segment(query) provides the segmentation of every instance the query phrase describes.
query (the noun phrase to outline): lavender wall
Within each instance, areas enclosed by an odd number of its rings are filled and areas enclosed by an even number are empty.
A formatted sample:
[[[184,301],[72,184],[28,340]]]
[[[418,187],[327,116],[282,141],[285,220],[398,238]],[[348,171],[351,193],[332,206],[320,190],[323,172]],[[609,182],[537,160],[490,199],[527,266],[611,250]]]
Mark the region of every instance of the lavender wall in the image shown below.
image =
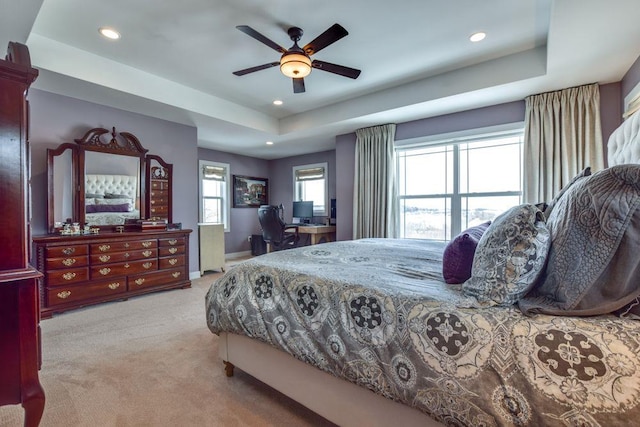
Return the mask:
[[[328,166],[328,187],[329,199],[335,198],[336,192],[336,152],[333,150],[311,154],[296,156],[269,161],[270,181],[271,186],[270,197],[270,203],[274,205],[283,204],[284,210],[285,221],[291,222],[292,216],[293,188],[293,167],[302,165],[327,162]]]
[[[607,163],[607,143],[611,134],[622,122],[622,109],[623,99],[621,95],[621,83],[617,82],[600,86],[600,103],[601,125],[602,134],[604,146],[605,166]]]
[[[244,175],[269,179],[269,201],[272,202],[274,185],[269,173],[268,161],[251,157],[222,152],[214,150],[199,148],[198,153],[199,160],[218,162],[230,164],[230,175]],[[230,231],[225,234],[225,253],[232,253],[245,252],[251,249],[248,237],[254,234],[260,234],[261,231],[257,215],[257,208],[232,208],[230,216]]]
[[[627,72],[623,78],[621,82],[621,99],[623,100],[640,81],[640,55],[631,67]]]
[[[46,233],[47,177],[46,149],[55,147],[64,142],[70,142],[84,135],[87,130],[97,127],[110,128],[115,126],[117,131],[127,131],[137,136],[141,143],[149,152],[160,156],[166,161],[173,164],[174,177],[173,182],[174,199],[173,204],[173,218],[175,222],[182,222],[184,228],[193,229],[190,239],[190,247],[189,272],[199,271],[197,228],[198,213],[197,128],[170,122],[42,91],[32,89],[29,93],[31,115],[30,120],[31,173],[32,205],[32,231],[34,235]]]
[[[341,135],[336,136],[336,209],[337,213],[336,218],[336,236],[337,240],[351,240],[353,237],[353,211],[354,177],[355,153],[356,136],[355,132],[351,134]]]

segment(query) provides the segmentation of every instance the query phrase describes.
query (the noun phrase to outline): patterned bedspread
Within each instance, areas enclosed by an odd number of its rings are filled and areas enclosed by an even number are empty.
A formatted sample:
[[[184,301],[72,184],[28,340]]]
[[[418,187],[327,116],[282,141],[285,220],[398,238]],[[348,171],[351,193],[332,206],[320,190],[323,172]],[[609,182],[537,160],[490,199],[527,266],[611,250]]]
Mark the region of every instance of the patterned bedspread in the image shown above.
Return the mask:
[[[211,286],[206,298],[208,327],[215,333],[225,331],[259,339],[333,375],[343,378],[389,398],[417,408],[448,425],[475,426],[513,425],[522,426],[570,425],[599,426],[629,426],[640,419],[640,322],[608,315],[589,318],[545,316],[526,317],[516,308],[478,308],[461,294],[459,287],[445,284],[441,276],[443,244],[415,240],[366,239],[305,247],[256,257],[233,268]]]

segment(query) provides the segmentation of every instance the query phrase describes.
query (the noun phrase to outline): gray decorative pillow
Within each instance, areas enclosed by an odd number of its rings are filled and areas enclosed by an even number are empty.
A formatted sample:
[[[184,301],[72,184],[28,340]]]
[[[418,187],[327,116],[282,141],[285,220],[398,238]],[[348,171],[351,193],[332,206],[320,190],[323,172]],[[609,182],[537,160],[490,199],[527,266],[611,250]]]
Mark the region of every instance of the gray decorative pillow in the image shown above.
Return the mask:
[[[589,316],[610,313],[622,308],[640,295],[640,193],[640,164],[627,164],[614,166],[597,172],[591,176],[574,184],[559,201],[547,223],[551,232],[552,242],[544,275],[535,289],[519,301],[519,308],[527,314],[538,313],[574,316]]]
[[[464,295],[476,298],[479,302],[491,305],[513,305],[533,287],[543,270],[551,242],[550,235],[542,213],[535,205],[523,204],[512,208],[497,217],[480,239],[473,261],[471,277],[462,286]]]
[[[553,210],[558,202],[567,191],[575,184],[585,178],[591,176],[591,167],[587,167],[584,169],[574,177],[572,179],[568,184],[563,187],[560,191],[546,207],[542,210],[544,214],[547,219],[549,218]]]

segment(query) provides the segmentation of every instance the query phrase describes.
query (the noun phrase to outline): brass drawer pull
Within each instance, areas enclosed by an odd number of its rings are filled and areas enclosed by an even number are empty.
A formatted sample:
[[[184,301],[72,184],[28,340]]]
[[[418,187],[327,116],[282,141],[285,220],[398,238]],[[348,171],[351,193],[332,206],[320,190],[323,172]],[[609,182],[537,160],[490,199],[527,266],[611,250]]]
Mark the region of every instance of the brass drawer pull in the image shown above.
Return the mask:
[[[76,249],[73,247],[69,247],[62,250],[62,253],[66,255],[70,255],[74,253]]]
[[[177,248],[173,247],[168,249],[170,250],[169,251],[171,254],[175,254],[178,250]]]
[[[57,292],[57,297],[61,299],[65,299],[69,297],[71,295],[71,291],[65,290],[66,291],[62,291],[58,293]]]
[[[130,245],[128,242],[124,244],[125,249],[126,248],[129,248],[130,246]]]
[[[127,262],[125,265],[124,263],[124,268],[129,268],[130,266]]]
[[[100,257],[99,255],[99,260],[102,262],[106,262],[110,260],[110,255],[101,255]]]
[[[66,280],[71,280],[75,278],[76,277],[76,273],[74,272],[68,272],[66,273],[65,273],[61,276]]]
[[[175,278],[179,277],[181,273],[182,272],[174,272],[173,271],[172,276]]]
[[[116,282],[114,283],[112,283],[108,285],[109,289],[114,290],[115,290],[120,287],[120,283]]]
[[[152,267],[153,265],[153,263],[151,262],[147,262],[143,264],[143,268],[148,269]]]
[[[76,259],[70,258],[66,259],[64,259],[61,261],[63,265],[68,266],[69,266],[73,265],[76,261]]]
[[[142,252],[143,256],[148,257],[153,253],[153,251],[147,250],[146,250]]]
[[[125,258],[129,258],[130,256],[130,255],[127,251],[124,255]]]
[[[169,259],[169,261],[168,261],[170,265],[174,266],[178,261],[178,259],[174,258],[173,259]]]
[[[145,279],[143,278],[139,278],[134,281],[136,285],[142,285],[144,283]]]
[[[154,243],[150,241],[146,241],[148,242],[142,242],[142,246],[146,248],[148,248]]]
[[[103,268],[99,270],[99,273],[103,275],[108,275],[110,273],[111,269],[109,268]]]
[[[101,245],[100,244],[99,249],[101,252],[105,252],[109,250],[111,248],[110,245]]]
[[[175,245],[178,241],[177,239],[172,239],[167,242],[171,245]]]

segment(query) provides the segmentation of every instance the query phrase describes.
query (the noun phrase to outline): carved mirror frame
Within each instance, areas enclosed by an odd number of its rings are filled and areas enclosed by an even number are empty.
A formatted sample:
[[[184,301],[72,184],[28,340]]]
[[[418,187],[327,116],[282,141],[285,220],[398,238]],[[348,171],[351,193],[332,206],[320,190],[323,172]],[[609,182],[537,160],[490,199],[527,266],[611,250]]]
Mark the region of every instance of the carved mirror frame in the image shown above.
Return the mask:
[[[64,143],[54,149],[47,149],[48,173],[48,202],[47,211],[48,229],[50,233],[54,233],[56,220],[55,205],[61,202],[55,200],[56,191],[55,184],[55,160],[70,150],[71,154],[71,176],[72,208],[65,211],[72,213],[71,221],[84,224],[86,220],[85,213],[85,192],[86,152],[93,152],[120,155],[139,158],[138,172],[139,202],[140,219],[147,219],[151,202],[149,187],[152,170],[151,164],[157,162],[163,170],[163,176],[168,183],[168,203],[165,216],[170,224],[172,220],[172,165],[167,163],[160,157],[156,155],[147,155],[148,150],[144,148],[136,136],[127,132],[117,133],[115,127],[110,131],[103,128],[93,128],[86,132],[83,137],[74,139],[75,143]],[[112,227],[114,226],[95,226],[99,228]],[[109,133],[110,137],[102,138]]]

